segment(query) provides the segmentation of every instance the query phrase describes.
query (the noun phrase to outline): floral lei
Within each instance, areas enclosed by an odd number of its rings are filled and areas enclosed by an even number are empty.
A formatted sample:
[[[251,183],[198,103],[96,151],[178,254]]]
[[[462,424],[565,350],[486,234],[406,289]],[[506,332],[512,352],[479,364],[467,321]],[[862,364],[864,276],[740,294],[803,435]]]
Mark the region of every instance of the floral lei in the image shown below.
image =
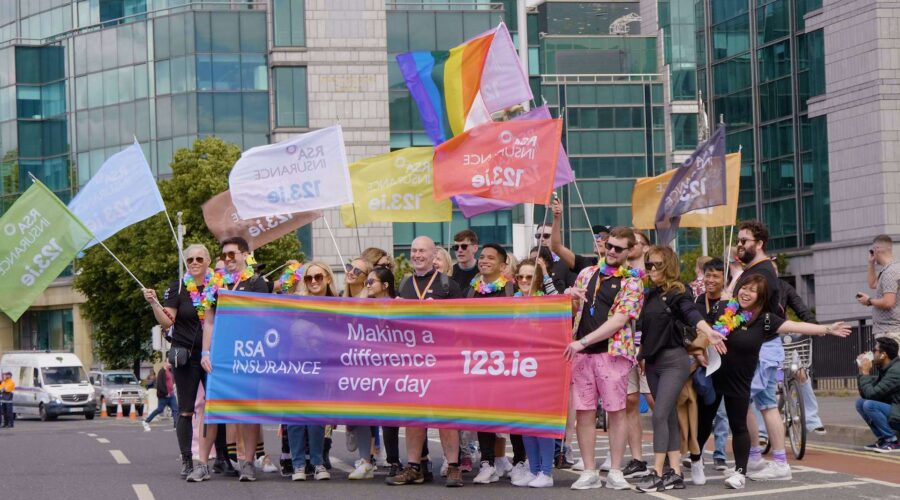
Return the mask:
[[[217,294],[220,288],[250,279],[253,275],[253,271],[252,267],[248,266],[239,273],[228,273],[223,269],[217,269],[208,281],[208,286],[205,288],[202,303],[204,310],[211,308],[215,303],[217,299]]]
[[[737,300],[733,298],[727,303],[724,312],[712,327],[715,331],[724,337],[727,337],[733,331],[741,325],[749,322],[752,317],[752,313],[748,311],[742,311],[738,314],[739,304]]]
[[[542,296],[546,294],[542,291],[538,290],[531,295],[529,296]],[[521,297],[525,296],[522,291],[518,291],[514,293],[514,297]]]
[[[509,281],[501,275],[498,279],[491,283],[484,283],[481,275],[477,275],[470,283],[470,286],[475,289],[476,292],[480,294],[491,294],[503,289]]]
[[[605,259],[602,259],[599,263],[599,271],[603,274],[610,277],[630,278],[634,278],[643,280],[645,276],[645,273],[642,269],[630,268],[626,266],[621,266],[615,269],[611,266],[607,265]]]
[[[280,278],[281,283],[281,289],[282,293],[288,293],[295,284],[302,279],[305,273],[305,266],[298,263],[293,263],[288,266]]]
[[[208,307],[205,303],[205,294],[200,289],[194,277],[188,272],[183,276],[183,283],[188,291],[193,305],[197,311],[198,316],[200,320],[203,320],[205,316],[205,312]],[[211,270],[207,269],[202,285],[205,287],[211,279],[213,274]]]

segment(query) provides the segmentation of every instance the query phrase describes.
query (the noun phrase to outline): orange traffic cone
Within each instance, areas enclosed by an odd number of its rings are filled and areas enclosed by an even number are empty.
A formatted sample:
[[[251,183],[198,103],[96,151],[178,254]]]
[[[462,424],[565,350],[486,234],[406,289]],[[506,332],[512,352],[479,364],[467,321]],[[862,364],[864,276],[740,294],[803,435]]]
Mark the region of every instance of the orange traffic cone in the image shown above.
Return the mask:
[[[123,418],[124,417],[123,412],[123,404],[118,404],[116,405],[117,409],[116,418],[119,419]]]
[[[105,418],[108,417],[108,411],[105,399],[104,399],[101,404],[101,418]]]
[[[135,421],[137,418],[136,404],[132,402],[130,411],[129,418],[131,421]]]

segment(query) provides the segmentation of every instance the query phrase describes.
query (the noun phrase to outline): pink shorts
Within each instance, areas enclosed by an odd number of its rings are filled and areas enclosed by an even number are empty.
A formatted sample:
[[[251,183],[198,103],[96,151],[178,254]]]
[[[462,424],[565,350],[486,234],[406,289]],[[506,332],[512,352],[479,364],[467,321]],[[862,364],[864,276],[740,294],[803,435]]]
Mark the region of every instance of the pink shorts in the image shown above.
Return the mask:
[[[602,402],[603,409],[609,412],[615,412],[625,409],[629,375],[633,363],[628,359],[621,356],[613,356],[607,353],[595,354],[582,354],[578,353],[575,358],[573,365],[573,405],[575,410],[593,410],[597,409],[598,396]]]

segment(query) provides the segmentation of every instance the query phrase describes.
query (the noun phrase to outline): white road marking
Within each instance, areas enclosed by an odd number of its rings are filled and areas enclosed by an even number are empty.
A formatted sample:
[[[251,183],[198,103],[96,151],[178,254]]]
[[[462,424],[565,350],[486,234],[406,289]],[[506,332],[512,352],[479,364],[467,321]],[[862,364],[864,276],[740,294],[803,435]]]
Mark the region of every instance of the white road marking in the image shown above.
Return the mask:
[[[131,463],[125,456],[122,451],[118,450],[109,450],[109,452],[117,463],[118,464],[129,464]]]
[[[89,437],[97,437],[97,434],[93,433],[87,433],[86,435]]]
[[[147,484],[132,484],[132,487],[134,490],[138,500],[155,500],[155,498]]]
[[[866,482],[886,486],[891,487],[900,488],[900,484],[870,478],[860,477],[855,478],[855,479]]]
[[[837,488],[862,485],[867,481],[847,481],[849,482],[816,484],[765,490],[737,493],[730,493],[726,494],[700,497],[691,497],[691,500],[717,500],[741,497],[747,497],[765,495],[813,490]]]
[[[646,495],[658,498],[665,500],[682,500],[677,497],[660,492],[645,492]],[[636,488],[635,491],[637,491]]]
[[[97,438],[98,443],[107,444],[111,442],[108,439],[104,438]]]

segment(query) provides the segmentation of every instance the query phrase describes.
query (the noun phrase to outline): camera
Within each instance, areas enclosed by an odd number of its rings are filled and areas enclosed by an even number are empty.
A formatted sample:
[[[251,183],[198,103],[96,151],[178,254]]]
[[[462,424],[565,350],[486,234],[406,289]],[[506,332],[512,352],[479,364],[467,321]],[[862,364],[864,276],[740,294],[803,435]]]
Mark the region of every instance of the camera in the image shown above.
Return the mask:
[[[867,352],[863,353],[862,357],[863,356],[869,360],[870,362],[875,360],[874,359],[874,354],[871,350]],[[860,361],[858,358],[856,361],[858,366],[860,366]]]

